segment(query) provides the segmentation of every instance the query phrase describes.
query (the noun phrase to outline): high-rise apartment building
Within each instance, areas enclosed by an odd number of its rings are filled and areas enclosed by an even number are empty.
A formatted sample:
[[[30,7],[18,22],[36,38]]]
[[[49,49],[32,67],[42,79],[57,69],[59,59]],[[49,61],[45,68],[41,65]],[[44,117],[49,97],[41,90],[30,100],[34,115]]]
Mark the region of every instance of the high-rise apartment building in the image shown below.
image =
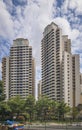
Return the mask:
[[[73,100],[72,102],[73,98],[73,95],[72,97],[73,92],[72,85],[72,58],[71,54],[67,53],[69,52],[65,52],[63,53],[62,66],[62,95],[63,93],[62,97],[65,103],[66,103],[70,106],[74,105],[73,104]]]
[[[13,44],[10,49],[9,64],[9,73],[8,75],[5,71],[6,74],[9,78],[9,98],[19,95],[23,98],[25,99],[29,94],[34,95],[33,92],[35,88],[35,78],[34,63],[32,55],[32,48],[33,47],[29,46],[29,43],[27,39],[19,38],[15,40],[14,39]],[[3,68],[3,74],[5,70]],[[5,86],[7,92],[7,86]],[[7,64],[6,61],[5,63]],[[4,61],[4,58],[3,59]]]
[[[35,60],[36,59],[32,58],[32,94],[35,98],[36,93],[35,92]]]
[[[6,97],[6,100],[10,99],[9,98],[9,57],[6,57],[2,59],[2,78],[4,85],[4,93]]]
[[[42,48],[42,95],[46,95],[51,99],[53,99],[59,101],[61,100],[61,88],[62,90],[61,81],[61,69],[62,65],[61,67],[62,61],[62,44],[61,29],[54,23],[52,23],[46,27],[43,33],[42,46],[41,44]]]
[[[74,54],[73,56],[72,54],[72,76],[73,80],[72,78],[73,82],[73,106],[78,106],[76,105],[80,104],[80,89],[81,91],[80,84],[80,66],[79,62],[80,64],[79,59],[79,55],[78,54]]]
[[[82,104],[82,73],[80,73],[80,90],[81,88],[80,97],[80,104]]]
[[[71,54],[71,41],[72,40],[68,39],[68,35],[63,35],[62,38],[62,43],[63,49],[62,47],[64,53],[64,51],[65,51]]]
[[[80,105],[80,75],[79,77],[80,73],[80,68],[79,55],[77,54],[73,55],[71,52],[71,42],[69,38],[68,40],[68,35],[67,37],[66,35],[62,37],[62,42],[64,47],[63,48],[63,53],[62,58],[63,56],[62,61],[62,72],[63,70],[62,77],[63,78],[62,81],[63,84],[62,85],[64,92],[63,94],[66,94],[63,96],[64,98],[65,103],[66,103],[72,107],[73,105],[74,107],[77,106],[79,103]]]
[[[65,36],[62,36],[62,43],[63,47],[62,60],[62,98],[66,104],[72,107],[73,105],[73,96],[72,81],[72,60],[71,47],[71,43],[70,38],[69,40],[67,35],[63,35]]]
[[[80,95],[80,85],[79,74],[80,70],[79,61],[79,55],[72,55],[71,50],[71,40],[67,38],[69,37],[66,35],[62,36],[62,30],[56,24],[52,22],[52,23],[45,28],[43,33],[43,37],[41,46],[42,58],[42,95],[46,95],[51,99],[53,99],[59,101],[63,100],[66,103],[70,106],[73,107],[73,106],[77,106],[80,102],[79,103],[80,99],[79,97]],[[75,63],[73,60],[75,57]],[[74,93],[74,89],[75,87],[75,91]],[[75,97],[74,95],[75,92]],[[75,70],[74,68],[75,66]]]

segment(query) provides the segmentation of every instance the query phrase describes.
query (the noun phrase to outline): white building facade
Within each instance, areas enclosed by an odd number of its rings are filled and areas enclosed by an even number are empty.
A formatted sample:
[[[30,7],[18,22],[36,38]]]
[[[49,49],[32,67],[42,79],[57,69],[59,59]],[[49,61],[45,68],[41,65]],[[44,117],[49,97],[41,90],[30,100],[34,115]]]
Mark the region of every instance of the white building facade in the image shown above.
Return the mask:
[[[48,25],[45,29],[43,33],[42,46],[41,44],[42,48],[42,75],[42,95],[46,95],[51,99],[53,99],[59,101],[61,100],[61,70],[62,54],[62,44],[59,43],[62,43],[61,34],[61,30],[56,24],[52,23],[50,24],[52,25]]]
[[[27,39],[19,38],[15,40],[14,39],[13,44],[10,49],[9,64],[9,76],[8,74],[9,78],[9,98],[19,95],[23,98],[26,99],[26,98],[29,94],[34,96],[33,91],[35,91],[35,77],[32,76],[35,76],[35,71],[32,69],[34,69],[33,65],[34,67],[34,62],[31,60],[33,60],[32,53],[32,48],[33,47],[29,46],[29,43]],[[6,92],[7,90],[7,85],[6,87]],[[4,68],[3,71],[4,73]]]
[[[80,72],[80,68],[79,55],[72,55],[71,50],[71,40],[67,38],[69,37],[66,35],[62,36],[62,30],[56,24],[52,22],[52,23],[45,28],[43,33],[43,37],[41,46],[42,56],[42,95],[46,95],[51,99],[53,99],[57,101],[62,101],[62,100],[68,105],[71,107],[76,106],[80,103],[80,75],[79,77]],[[75,62],[73,62],[73,58],[75,58]],[[75,91],[74,93],[74,89],[75,87]],[[75,97],[74,95],[75,92]],[[75,70],[74,68],[75,66]]]
[[[6,57],[2,59],[2,78],[4,86],[4,93],[7,101],[9,98],[9,57]]]

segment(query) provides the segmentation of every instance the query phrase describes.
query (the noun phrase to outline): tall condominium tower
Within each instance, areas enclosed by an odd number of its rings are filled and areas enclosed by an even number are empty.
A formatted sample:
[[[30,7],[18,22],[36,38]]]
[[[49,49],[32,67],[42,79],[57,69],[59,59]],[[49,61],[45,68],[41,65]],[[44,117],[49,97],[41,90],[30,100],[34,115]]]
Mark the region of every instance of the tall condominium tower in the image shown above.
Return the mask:
[[[62,63],[62,84],[63,96],[64,102],[68,104],[69,106],[74,107],[78,105],[79,103],[80,105],[80,75],[79,77],[80,73],[80,68],[79,55],[77,54],[73,55],[71,52],[71,40],[67,38],[69,37],[66,35],[64,36],[62,36],[62,42],[64,47],[63,48]]]
[[[46,95],[51,99],[57,100],[58,101],[62,101],[62,100],[71,107],[76,106],[80,103],[80,84],[79,75],[80,71],[79,60],[79,55],[72,55],[71,50],[71,40],[67,38],[69,37],[67,35],[63,35],[62,37],[62,30],[56,24],[52,22],[52,23],[45,28],[43,33],[43,37],[41,46],[42,58],[42,95]],[[74,60],[75,58],[75,62]]]
[[[4,57],[2,60],[2,78],[4,85],[4,93],[6,97],[6,100],[10,99],[9,98],[9,57]]]
[[[74,54],[73,56],[72,54],[72,69],[73,83],[73,106],[78,106],[76,105],[80,104],[80,94],[81,90],[80,85],[80,69],[79,71],[80,67],[79,60],[79,55],[78,54]]]
[[[33,47],[29,46],[29,43],[27,39],[19,38],[15,40],[14,39],[13,44],[10,49],[9,64],[9,75],[5,74],[8,76],[9,76],[9,98],[19,95],[23,98],[25,99],[29,94],[34,95],[35,87],[35,78],[34,63],[32,55],[32,48]],[[7,85],[6,87],[6,92],[7,90]],[[4,74],[4,70],[3,68],[3,72]]]
[[[35,90],[35,60],[36,59],[32,58],[32,94],[35,98],[35,93],[36,95]]]
[[[67,35],[63,35],[65,36],[62,36],[62,43],[63,47],[62,60],[62,97],[65,103],[70,106],[72,107],[73,105],[73,96],[72,81],[72,60],[71,47],[71,43],[70,38],[69,40]]]
[[[59,101],[61,100],[61,88],[62,90],[61,81],[61,69],[62,65],[61,67],[62,59],[62,46],[61,42],[62,44],[61,34],[61,30],[56,24],[52,22],[51,24],[46,27],[43,33],[42,46],[41,44],[42,50],[41,48],[42,52],[42,95],[46,95],[51,99],[53,99]]]
[[[80,96],[80,104],[82,104],[82,73],[80,73],[80,89],[81,87]]]
[[[82,92],[82,73],[80,73],[80,82],[81,94]]]

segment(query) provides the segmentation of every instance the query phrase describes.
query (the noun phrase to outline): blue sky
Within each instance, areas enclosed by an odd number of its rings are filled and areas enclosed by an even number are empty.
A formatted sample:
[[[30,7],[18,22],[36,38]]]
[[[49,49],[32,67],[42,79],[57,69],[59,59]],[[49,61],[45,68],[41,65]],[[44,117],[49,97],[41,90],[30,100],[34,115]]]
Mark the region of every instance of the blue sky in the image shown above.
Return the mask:
[[[41,54],[40,50],[41,48],[41,44],[42,34],[44,29],[46,25],[50,24],[52,21],[59,25],[62,29],[62,34],[64,34],[68,35],[72,42],[72,53],[75,53],[80,54],[80,70],[82,73],[82,0],[0,0],[0,79],[1,77],[1,63],[2,57],[10,55],[9,54],[9,49],[13,42],[13,39],[15,39],[19,37],[23,37],[28,39],[29,40],[29,44],[33,47],[33,56],[35,57],[36,61],[36,67],[37,73],[36,77],[37,81],[41,78],[41,62],[40,58]]]

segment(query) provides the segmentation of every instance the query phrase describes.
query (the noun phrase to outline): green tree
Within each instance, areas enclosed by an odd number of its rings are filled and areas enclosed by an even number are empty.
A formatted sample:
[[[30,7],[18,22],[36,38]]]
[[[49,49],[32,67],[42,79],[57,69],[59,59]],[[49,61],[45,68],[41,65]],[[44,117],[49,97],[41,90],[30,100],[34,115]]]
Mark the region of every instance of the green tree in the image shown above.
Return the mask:
[[[8,118],[9,114],[11,111],[10,107],[8,106],[7,102],[2,101],[1,103],[0,101],[0,116],[2,120],[6,120]]]
[[[77,107],[73,107],[72,110],[72,116],[73,122],[75,120],[79,112]]]
[[[26,112],[29,114],[29,121],[31,122],[32,121],[35,110],[35,98],[31,95],[29,95],[26,100],[25,103],[24,107]]]
[[[55,119],[57,114],[57,110],[58,102],[54,100],[50,100],[49,107],[49,115],[51,120]]]
[[[10,115],[11,113],[11,118],[13,118],[13,116],[17,116],[15,117],[18,118],[18,116],[22,114],[24,111],[24,106],[25,100],[24,100],[19,96],[15,96],[17,97],[14,97],[10,99],[9,98],[8,104],[10,107],[11,111]]]
[[[0,80],[0,101],[1,101],[5,99],[4,90],[3,82]]]
[[[59,102],[57,108],[58,119],[63,120],[64,120],[65,116],[66,113],[70,112],[70,108],[71,107],[67,106],[67,104],[62,101],[63,102]]]
[[[46,120],[48,116],[50,109],[49,104],[50,106],[50,100],[46,97],[42,97],[36,102],[36,106],[37,118],[38,119],[42,121],[42,120]]]

